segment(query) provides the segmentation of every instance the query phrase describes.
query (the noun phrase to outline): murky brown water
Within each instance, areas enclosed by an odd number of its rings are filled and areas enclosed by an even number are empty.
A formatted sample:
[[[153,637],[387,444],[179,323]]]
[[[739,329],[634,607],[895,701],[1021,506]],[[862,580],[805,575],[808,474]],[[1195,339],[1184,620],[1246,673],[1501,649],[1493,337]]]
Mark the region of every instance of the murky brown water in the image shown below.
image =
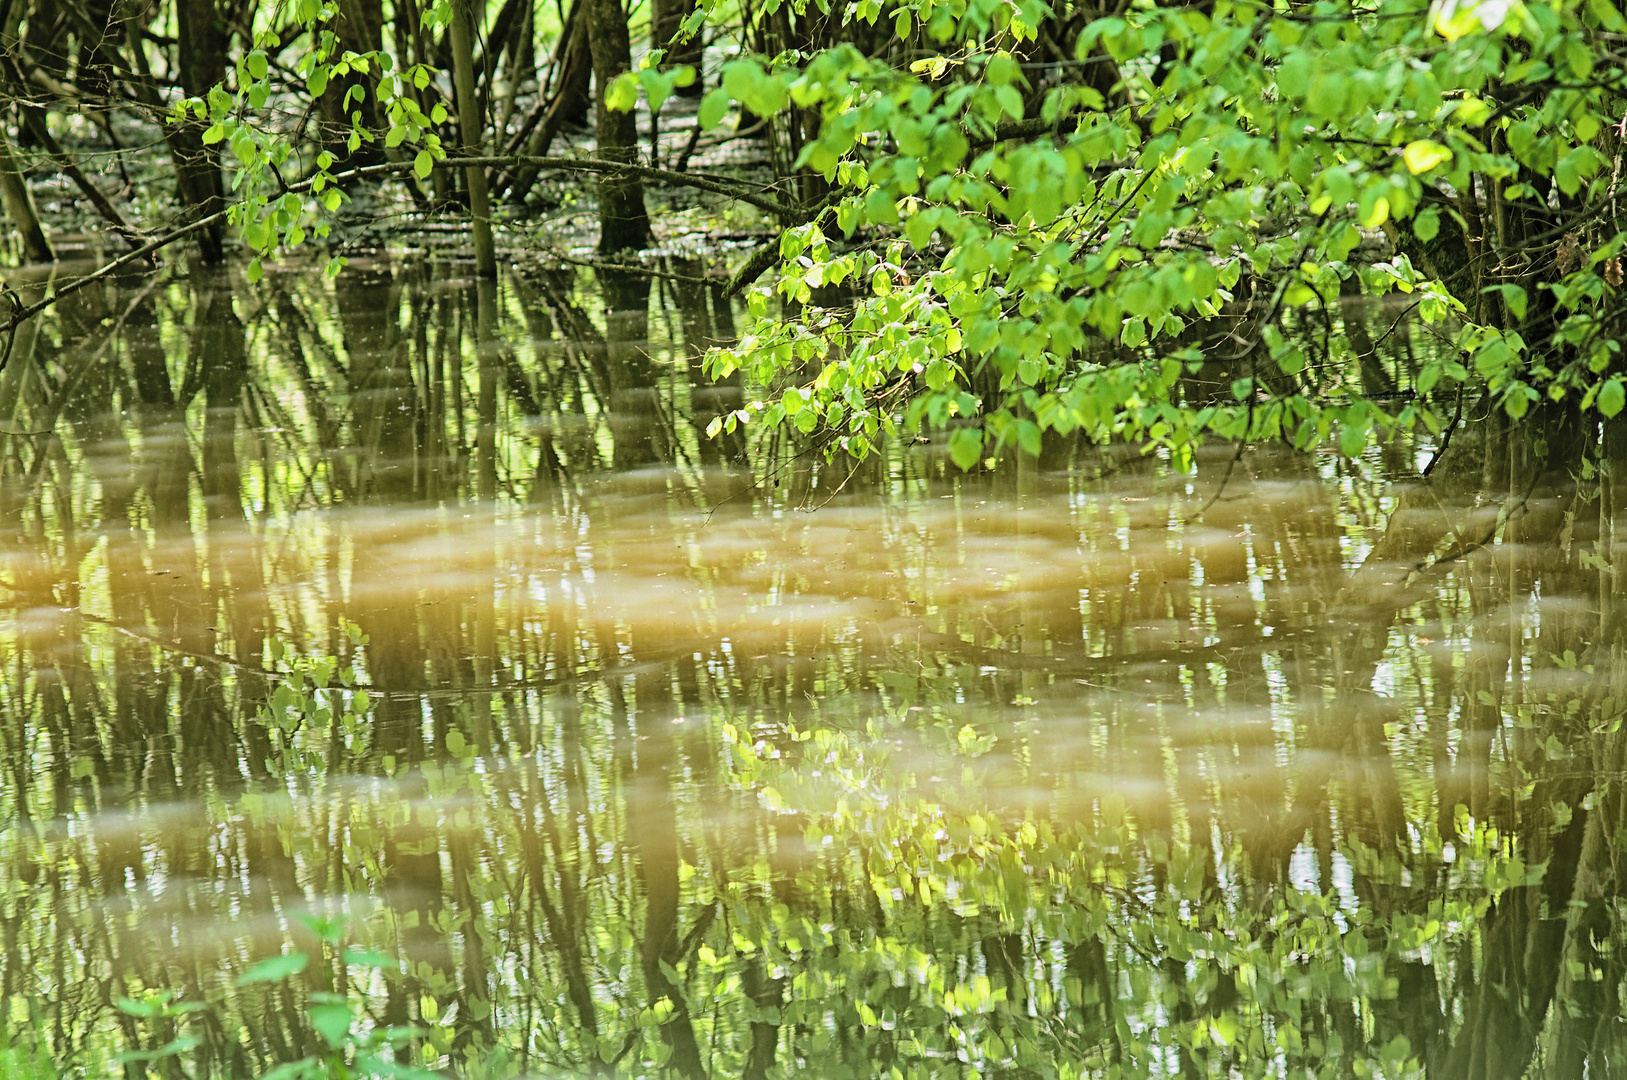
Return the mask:
[[[1210,448],[1189,476],[1133,454],[1070,447],[975,478],[955,476],[931,443],[859,467],[700,435],[742,392],[699,380],[697,351],[733,333],[730,310],[709,286],[512,278],[486,297],[433,265],[379,261],[341,276],[275,275],[258,291],[203,274],[124,282],[66,304],[25,338],[1,378],[0,675],[0,1015],[74,1075],[251,1076],[309,1056],[313,1075],[412,1066],[470,1076],[1543,1076],[1612,1075],[1621,1039],[1616,860],[1623,750],[1614,452],[1580,427],[1464,430],[1426,482],[1411,446],[1358,462]],[[330,654],[332,688],[300,696],[288,673]]]

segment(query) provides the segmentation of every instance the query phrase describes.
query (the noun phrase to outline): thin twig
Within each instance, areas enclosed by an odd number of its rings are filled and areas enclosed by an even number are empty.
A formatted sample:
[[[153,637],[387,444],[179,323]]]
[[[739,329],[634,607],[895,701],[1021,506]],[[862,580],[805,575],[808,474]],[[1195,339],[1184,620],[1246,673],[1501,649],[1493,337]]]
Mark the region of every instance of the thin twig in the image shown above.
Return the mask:
[[[1430,475],[1448,448],[1453,434],[1461,421],[1464,397],[1463,387],[1461,383],[1457,390],[1456,406],[1454,416],[1440,444],[1420,474],[1427,479]]]

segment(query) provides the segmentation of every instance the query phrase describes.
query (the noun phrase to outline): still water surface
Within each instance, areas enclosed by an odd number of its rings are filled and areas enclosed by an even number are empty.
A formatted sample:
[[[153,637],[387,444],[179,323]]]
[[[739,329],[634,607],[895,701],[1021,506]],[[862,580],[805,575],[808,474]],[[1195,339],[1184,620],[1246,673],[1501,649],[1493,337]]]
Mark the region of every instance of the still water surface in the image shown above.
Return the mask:
[[[271,275],[261,288],[184,269],[83,293],[25,332],[1,378],[0,622],[0,1018],[75,1075],[258,1076],[279,1063],[362,1059],[471,1076],[1606,1076],[1622,1068],[1619,850],[1622,688],[1611,455],[1582,432],[1465,430],[1427,481],[1408,447],[1361,462],[1216,448],[1183,475],[1154,460],[1078,449],[962,478],[926,443],[857,469],[780,447],[754,453],[700,434],[742,391],[700,378],[699,351],[735,333],[729,307],[691,264],[656,285],[516,275],[485,295],[441,266],[379,258],[327,283],[314,274]]]

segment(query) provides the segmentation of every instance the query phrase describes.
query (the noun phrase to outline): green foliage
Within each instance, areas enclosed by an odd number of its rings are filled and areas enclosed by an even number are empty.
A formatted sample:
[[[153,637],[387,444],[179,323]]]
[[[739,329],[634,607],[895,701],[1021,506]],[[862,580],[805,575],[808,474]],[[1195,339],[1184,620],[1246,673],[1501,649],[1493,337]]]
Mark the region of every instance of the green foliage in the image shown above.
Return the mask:
[[[380,1077],[404,1080],[430,1080],[439,1074],[402,1063],[400,1050],[423,1031],[415,1027],[378,1025],[367,1017],[364,997],[351,987],[352,982],[365,986],[366,979],[351,980],[351,972],[400,966],[388,958],[345,947],[345,920],[306,916],[299,917],[319,942],[322,954],[317,969],[323,972],[322,988],[307,993],[305,1011],[311,1026],[325,1046],[325,1051],[276,1067],[265,1074],[262,1080],[347,1080],[352,1077]],[[309,953],[290,953],[263,961],[237,980],[240,986],[261,982],[289,983],[308,966]],[[336,957],[347,984],[336,988],[327,986],[326,975]]]
[[[27,1031],[13,1032],[0,1016],[0,1080],[58,1080],[61,1074],[44,1042],[30,1036]],[[29,1028],[38,1032],[40,1024],[38,1016],[30,1016]]]
[[[337,0],[302,0],[293,6],[291,26],[255,33],[252,49],[236,61],[235,91],[224,85],[211,88],[207,95],[175,101],[169,122],[204,122],[203,143],[229,150],[230,187],[237,196],[228,213],[252,256],[247,272],[250,283],[259,281],[265,259],[302,245],[309,229],[320,240],[330,233],[330,220],[347,199],[337,184],[335,153],[288,139],[274,124],[278,102],[269,56],[280,51],[285,42],[304,44],[295,68],[313,104],[330,93],[341,97],[340,110],[351,124],[342,146],[352,155],[364,145],[381,141],[386,149],[416,148],[412,170],[421,180],[446,153],[432,127],[447,121],[446,104],[436,100],[426,111],[421,101],[433,89],[433,71],[421,64],[400,69],[390,52],[358,53],[340,48],[338,36],[329,26],[340,16]],[[369,130],[360,108],[370,85],[385,130]],[[425,33],[436,29],[436,12],[450,19],[450,6],[443,4],[425,16]],[[345,264],[337,257],[327,264],[330,278]],[[297,184],[291,182],[289,171],[309,174]]]
[[[384,1025],[373,1020],[366,1002],[378,971],[399,976],[399,960],[347,944],[347,918],[295,912],[291,917],[306,930],[310,951],[291,951],[261,959],[235,980],[236,989],[268,989],[275,994],[291,994],[302,1001],[301,1012],[322,1046],[322,1051],[276,1065],[263,1080],[348,1080],[359,1077],[395,1077],[404,1080],[429,1080],[438,1074],[404,1064],[407,1044],[425,1033],[420,1028]],[[332,656],[294,657],[282,642],[273,640],[268,647],[273,661],[287,668],[258,718],[277,733],[278,755],[266,765],[273,776],[330,772],[334,764],[313,749],[324,732],[342,745],[363,735],[371,704],[367,691],[356,687],[355,671]],[[137,1065],[163,1076],[165,1061],[183,1057],[204,1041],[199,1033],[180,1029],[211,1010],[209,1003],[179,1000],[174,990],[146,990],[116,1001],[118,1009],[149,1029],[154,1048],[122,1052],[117,1059],[128,1068]],[[242,799],[241,810],[252,817],[264,811],[264,796],[252,793]],[[360,649],[370,640],[355,623],[341,624],[351,644]]]
[[[298,773],[321,773],[333,767],[332,759],[313,742],[297,738],[302,730],[331,733],[330,749],[335,746],[358,752],[367,735],[367,720],[373,702],[368,690],[358,687],[355,670],[334,656],[293,657],[283,643],[274,639],[268,646],[273,663],[285,663],[286,672],[276,683],[258,717],[274,734],[274,757],[264,764],[273,775],[286,776]],[[355,623],[346,621],[342,626],[354,646],[361,647],[370,640]]]
[[[665,102],[677,88],[692,85],[698,76],[691,65],[681,65],[663,72],[659,67],[664,57],[664,50],[657,49],[649,52],[641,60],[638,70],[624,73],[612,82],[606,92],[606,103],[609,108],[620,111],[632,111],[636,104],[639,88],[645,90],[651,113],[658,113]]]
[[[861,1042],[845,1053],[887,1055],[902,1075],[938,1075],[936,1062],[959,1059],[970,1073],[1015,1070],[1030,1076],[1156,1076],[1176,1056],[1195,1061],[1196,1075],[1271,1076],[1323,1075],[1422,1076],[1422,1068],[1404,1036],[1354,1045],[1328,1030],[1326,1018],[1348,1008],[1365,1015],[1396,995],[1396,966],[1426,950],[1445,955],[1472,945],[1490,908],[1503,893],[1541,880],[1491,827],[1464,818],[1455,852],[1430,831],[1402,861],[1350,841],[1341,854],[1361,880],[1396,888],[1414,874],[1440,875],[1427,901],[1397,909],[1383,921],[1343,905],[1337,895],[1287,885],[1255,896],[1214,888],[1213,879],[1247,880],[1246,858],[1235,849],[1214,869],[1208,838],[1148,829],[1115,793],[1101,796],[1098,811],[1070,824],[1054,815],[1016,816],[979,800],[1000,742],[994,733],[944,724],[928,756],[945,781],[918,780],[924,747],[896,756],[881,729],[790,728],[773,739],[725,728],[735,782],[779,813],[798,813],[809,851],[857,852],[846,888],[865,892],[842,921],[817,904],[758,906],[736,885],[716,895],[731,913],[732,936],[699,948],[692,963],[678,970],[690,995],[722,1011],[758,1015],[746,989],[753,966],[793,972],[782,1024],[815,1018]],[[1041,956],[1100,956],[1117,974],[1105,987],[1076,961],[1017,979],[949,962],[1008,936]]]
[[[1142,441],[1180,452],[1204,437],[1279,439],[1301,449],[1332,442],[1347,454],[1401,429],[1441,426],[1434,399],[1369,400],[1350,363],[1310,366],[1289,338],[1289,322],[1325,321],[1331,356],[1342,283],[1358,280],[1368,294],[1413,293],[1417,317],[1453,341],[1455,357],[1427,373],[1435,395],[1464,384],[1518,418],[1539,398],[1582,394],[1608,416],[1619,410],[1619,390],[1601,375],[1619,372],[1621,226],[1616,217],[1612,167],[1623,63],[1607,38],[1623,20],[1608,4],[1499,5],[1387,0],[1374,7],[1335,0],[1283,11],[1225,0],[1209,9],[1148,3],[1090,21],[1073,41],[1073,68],[1048,68],[1036,36],[1063,34],[1061,20],[1043,5],[856,3],[851,12],[865,21],[889,20],[937,53],[899,66],[844,42],[808,55],[733,60],[702,107],[702,124],[718,124],[733,100],[760,115],[789,111],[814,121],[797,165],[834,189],[812,220],[782,233],[778,279],[749,297],[755,333],[708,360],[714,376],[744,370],[773,393],[713,426],[727,431],[745,422],[826,432],[829,447],[863,455],[883,436],[949,426],[955,463],[971,468],[990,446],[1036,447],[1042,432]],[[1198,387],[1217,381],[1235,392],[1216,396]],[[797,305],[785,319],[770,293]]]
[[[304,1000],[303,1013],[324,1050],[277,1066],[263,1074],[262,1080],[350,1080],[367,1077],[431,1080],[440,1074],[401,1063],[399,1051],[422,1032],[421,1028],[381,1026],[368,1018],[359,988],[369,980],[351,978],[351,972],[399,965],[386,957],[345,947],[345,920],[298,914],[293,917],[305,926],[316,942],[319,956],[297,951],[264,959],[235,981],[238,988],[270,983]],[[208,1013],[210,1006],[201,1002],[178,1002],[174,991],[148,991],[135,998],[122,998],[116,1003],[121,1011],[155,1031],[170,1031],[183,1019]],[[150,1075],[166,1076],[165,1063],[182,1057],[202,1042],[201,1035],[179,1034],[155,1049],[122,1053],[117,1060],[128,1069],[138,1065]],[[330,985],[328,974],[335,964],[344,974],[341,986]],[[319,974],[313,991],[307,981],[296,978],[309,968]]]

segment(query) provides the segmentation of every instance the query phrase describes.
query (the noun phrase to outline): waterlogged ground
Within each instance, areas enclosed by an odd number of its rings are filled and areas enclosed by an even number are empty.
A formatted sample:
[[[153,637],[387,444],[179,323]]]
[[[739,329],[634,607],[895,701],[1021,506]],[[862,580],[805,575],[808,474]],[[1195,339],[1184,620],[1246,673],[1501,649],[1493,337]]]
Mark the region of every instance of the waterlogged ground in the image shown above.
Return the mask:
[[[458,1076],[898,1077],[1265,1076],[1595,1077],[1620,1071],[1622,684],[1613,463],[1621,448],[1578,429],[1463,430],[1424,480],[1432,451],[1399,447],[1360,462],[1212,448],[1184,475],[1153,459],[1074,448],[962,478],[929,442],[864,466],[704,439],[705,424],[742,398],[698,377],[698,350],[735,332],[729,306],[684,263],[650,293],[634,282],[511,277],[486,292],[434,265],[377,259],[326,285],[314,274],[271,275],[263,287],[181,271],[82,294],[21,339],[1,379],[0,1012],[19,1047],[42,1047],[62,1076],[249,1077],[301,1061],[313,1076],[418,1069]],[[1384,361],[1405,383],[1404,331]]]

